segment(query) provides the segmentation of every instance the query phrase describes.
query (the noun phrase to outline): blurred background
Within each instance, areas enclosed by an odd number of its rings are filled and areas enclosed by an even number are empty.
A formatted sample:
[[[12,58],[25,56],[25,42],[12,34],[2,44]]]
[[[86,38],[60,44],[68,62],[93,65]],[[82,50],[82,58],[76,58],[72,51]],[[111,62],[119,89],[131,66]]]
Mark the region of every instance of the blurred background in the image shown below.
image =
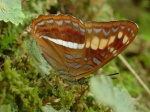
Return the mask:
[[[26,28],[30,26],[31,21],[39,15],[42,14],[70,14],[80,19],[84,22],[89,21],[102,21],[125,20],[130,20],[135,22],[139,27],[139,31],[137,36],[133,42],[129,46],[122,54],[128,62],[138,74],[147,86],[150,88],[150,29],[150,0],[79,0],[22,0],[21,2],[22,10],[26,17],[23,19],[23,23],[16,26],[10,22],[0,21],[0,28],[1,26],[0,35],[0,89],[0,104],[10,104],[14,105],[14,108],[23,111],[24,108],[27,112],[32,110],[37,111],[39,106],[44,104],[48,102],[53,102],[52,104],[55,109],[60,109],[64,107],[77,112],[77,109],[73,109],[73,104],[70,100],[68,101],[66,100],[67,96],[61,96],[64,92],[62,85],[61,79],[54,76],[50,83],[57,88],[48,88],[41,80],[39,81],[40,76],[33,64],[31,59],[26,50],[23,43],[27,38],[31,37],[30,33],[26,33]],[[116,58],[99,70],[98,73],[109,74],[116,73],[120,73],[114,81],[115,84],[119,84],[123,85],[134,99],[136,103],[137,108],[144,112],[148,112],[150,109],[150,97],[149,95],[123,63],[118,59],[120,58]],[[86,97],[87,105],[90,105],[91,97]],[[76,87],[78,91],[77,90],[76,94],[80,94],[80,87]],[[76,108],[83,110],[83,108],[80,104]],[[73,94],[69,93],[65,93],[71,97],[73,97]],[[92,104],[96,109],[97,104]],[[70,88],[68,90],[74,91],[74,89]],[[66,103],[71,103],[67,107]],[[56,99],[59,102],[55,102]],[[109,112],[110,110],[105,111]],[[52,77],[48,78],[48,80]]]

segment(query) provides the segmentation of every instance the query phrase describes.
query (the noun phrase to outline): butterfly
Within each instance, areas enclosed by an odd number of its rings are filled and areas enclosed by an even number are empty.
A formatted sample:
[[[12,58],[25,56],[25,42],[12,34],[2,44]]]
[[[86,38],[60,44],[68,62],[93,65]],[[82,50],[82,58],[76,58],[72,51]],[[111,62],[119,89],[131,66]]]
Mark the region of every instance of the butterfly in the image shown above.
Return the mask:
[[[68,81],[77,81],[80,79],[102,67],[111,60],[124,50],[133,40],[137,34],[138,32],[138,27],[134,22],[126,20],[117,21],[103,22],[95,22],[93,21],[84,23],[80,20],[70,15],[66,15],[62,14],[56,15],[51,14],[49,15],[41,15],[37,18],[32,21],[31,27],[31,31],[33,36],[39,45],[42,52],[45,58],[50,65],[59,71],[60,71],[60,76],[64,79]]]

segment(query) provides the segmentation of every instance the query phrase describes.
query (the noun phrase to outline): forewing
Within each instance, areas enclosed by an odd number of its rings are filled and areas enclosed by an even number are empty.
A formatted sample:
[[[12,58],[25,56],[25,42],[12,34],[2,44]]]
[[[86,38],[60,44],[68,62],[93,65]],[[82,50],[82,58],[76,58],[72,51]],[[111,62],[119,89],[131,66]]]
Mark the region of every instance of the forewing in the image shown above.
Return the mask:
[[[47,61],[54,67],[59,70],[63,70],[67,72],[72,73],[82,66],[82,62],[84,54],[85,44],[85,27],[80,20],[69,15],[42,15],[32,21],[32,33],[35,38],[40,46],[41,49]]]
[[[79,70],[77,75],[75,76],[77,80],[78,79],[79,79],[103,66],[108,62],[118,55],[121,52],[131,43],[137,34],[138,30],[138,29],[137,25],[133,22],[124,20],[120,21],[102,22],[89,22],[85,23],[86,29],[86,45],[85,57],[84,62],[85,60],[85,65]]]

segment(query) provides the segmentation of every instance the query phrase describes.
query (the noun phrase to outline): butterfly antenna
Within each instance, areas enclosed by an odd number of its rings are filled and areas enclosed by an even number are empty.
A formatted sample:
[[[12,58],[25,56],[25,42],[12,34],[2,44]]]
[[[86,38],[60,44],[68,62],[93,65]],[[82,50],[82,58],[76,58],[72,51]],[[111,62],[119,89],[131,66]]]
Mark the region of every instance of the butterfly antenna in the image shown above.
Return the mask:
[[[115,76],[119,74],[120,73],[114,73],[112,74],[107,75],[109,76]]]

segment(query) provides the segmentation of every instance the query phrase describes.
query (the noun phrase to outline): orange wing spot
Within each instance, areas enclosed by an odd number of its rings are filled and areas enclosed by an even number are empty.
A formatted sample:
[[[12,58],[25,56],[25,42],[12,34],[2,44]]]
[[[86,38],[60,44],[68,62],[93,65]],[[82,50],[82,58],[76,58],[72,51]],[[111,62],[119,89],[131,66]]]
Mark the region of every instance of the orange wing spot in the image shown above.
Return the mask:
[[[99,45],[99,38],[96,36],[95,35],[92,39],[91,44],[91,48],[94,50],[98,49]]]
[[[112,43],[114,42],[115,38],[115,36],[110,36],[109,43],[108,41],[108,46]]]
[[[100,41],[99,45],[99,49],[103,49],[107,46],[108,40],[109,39],[105,39],[103,37]]]

